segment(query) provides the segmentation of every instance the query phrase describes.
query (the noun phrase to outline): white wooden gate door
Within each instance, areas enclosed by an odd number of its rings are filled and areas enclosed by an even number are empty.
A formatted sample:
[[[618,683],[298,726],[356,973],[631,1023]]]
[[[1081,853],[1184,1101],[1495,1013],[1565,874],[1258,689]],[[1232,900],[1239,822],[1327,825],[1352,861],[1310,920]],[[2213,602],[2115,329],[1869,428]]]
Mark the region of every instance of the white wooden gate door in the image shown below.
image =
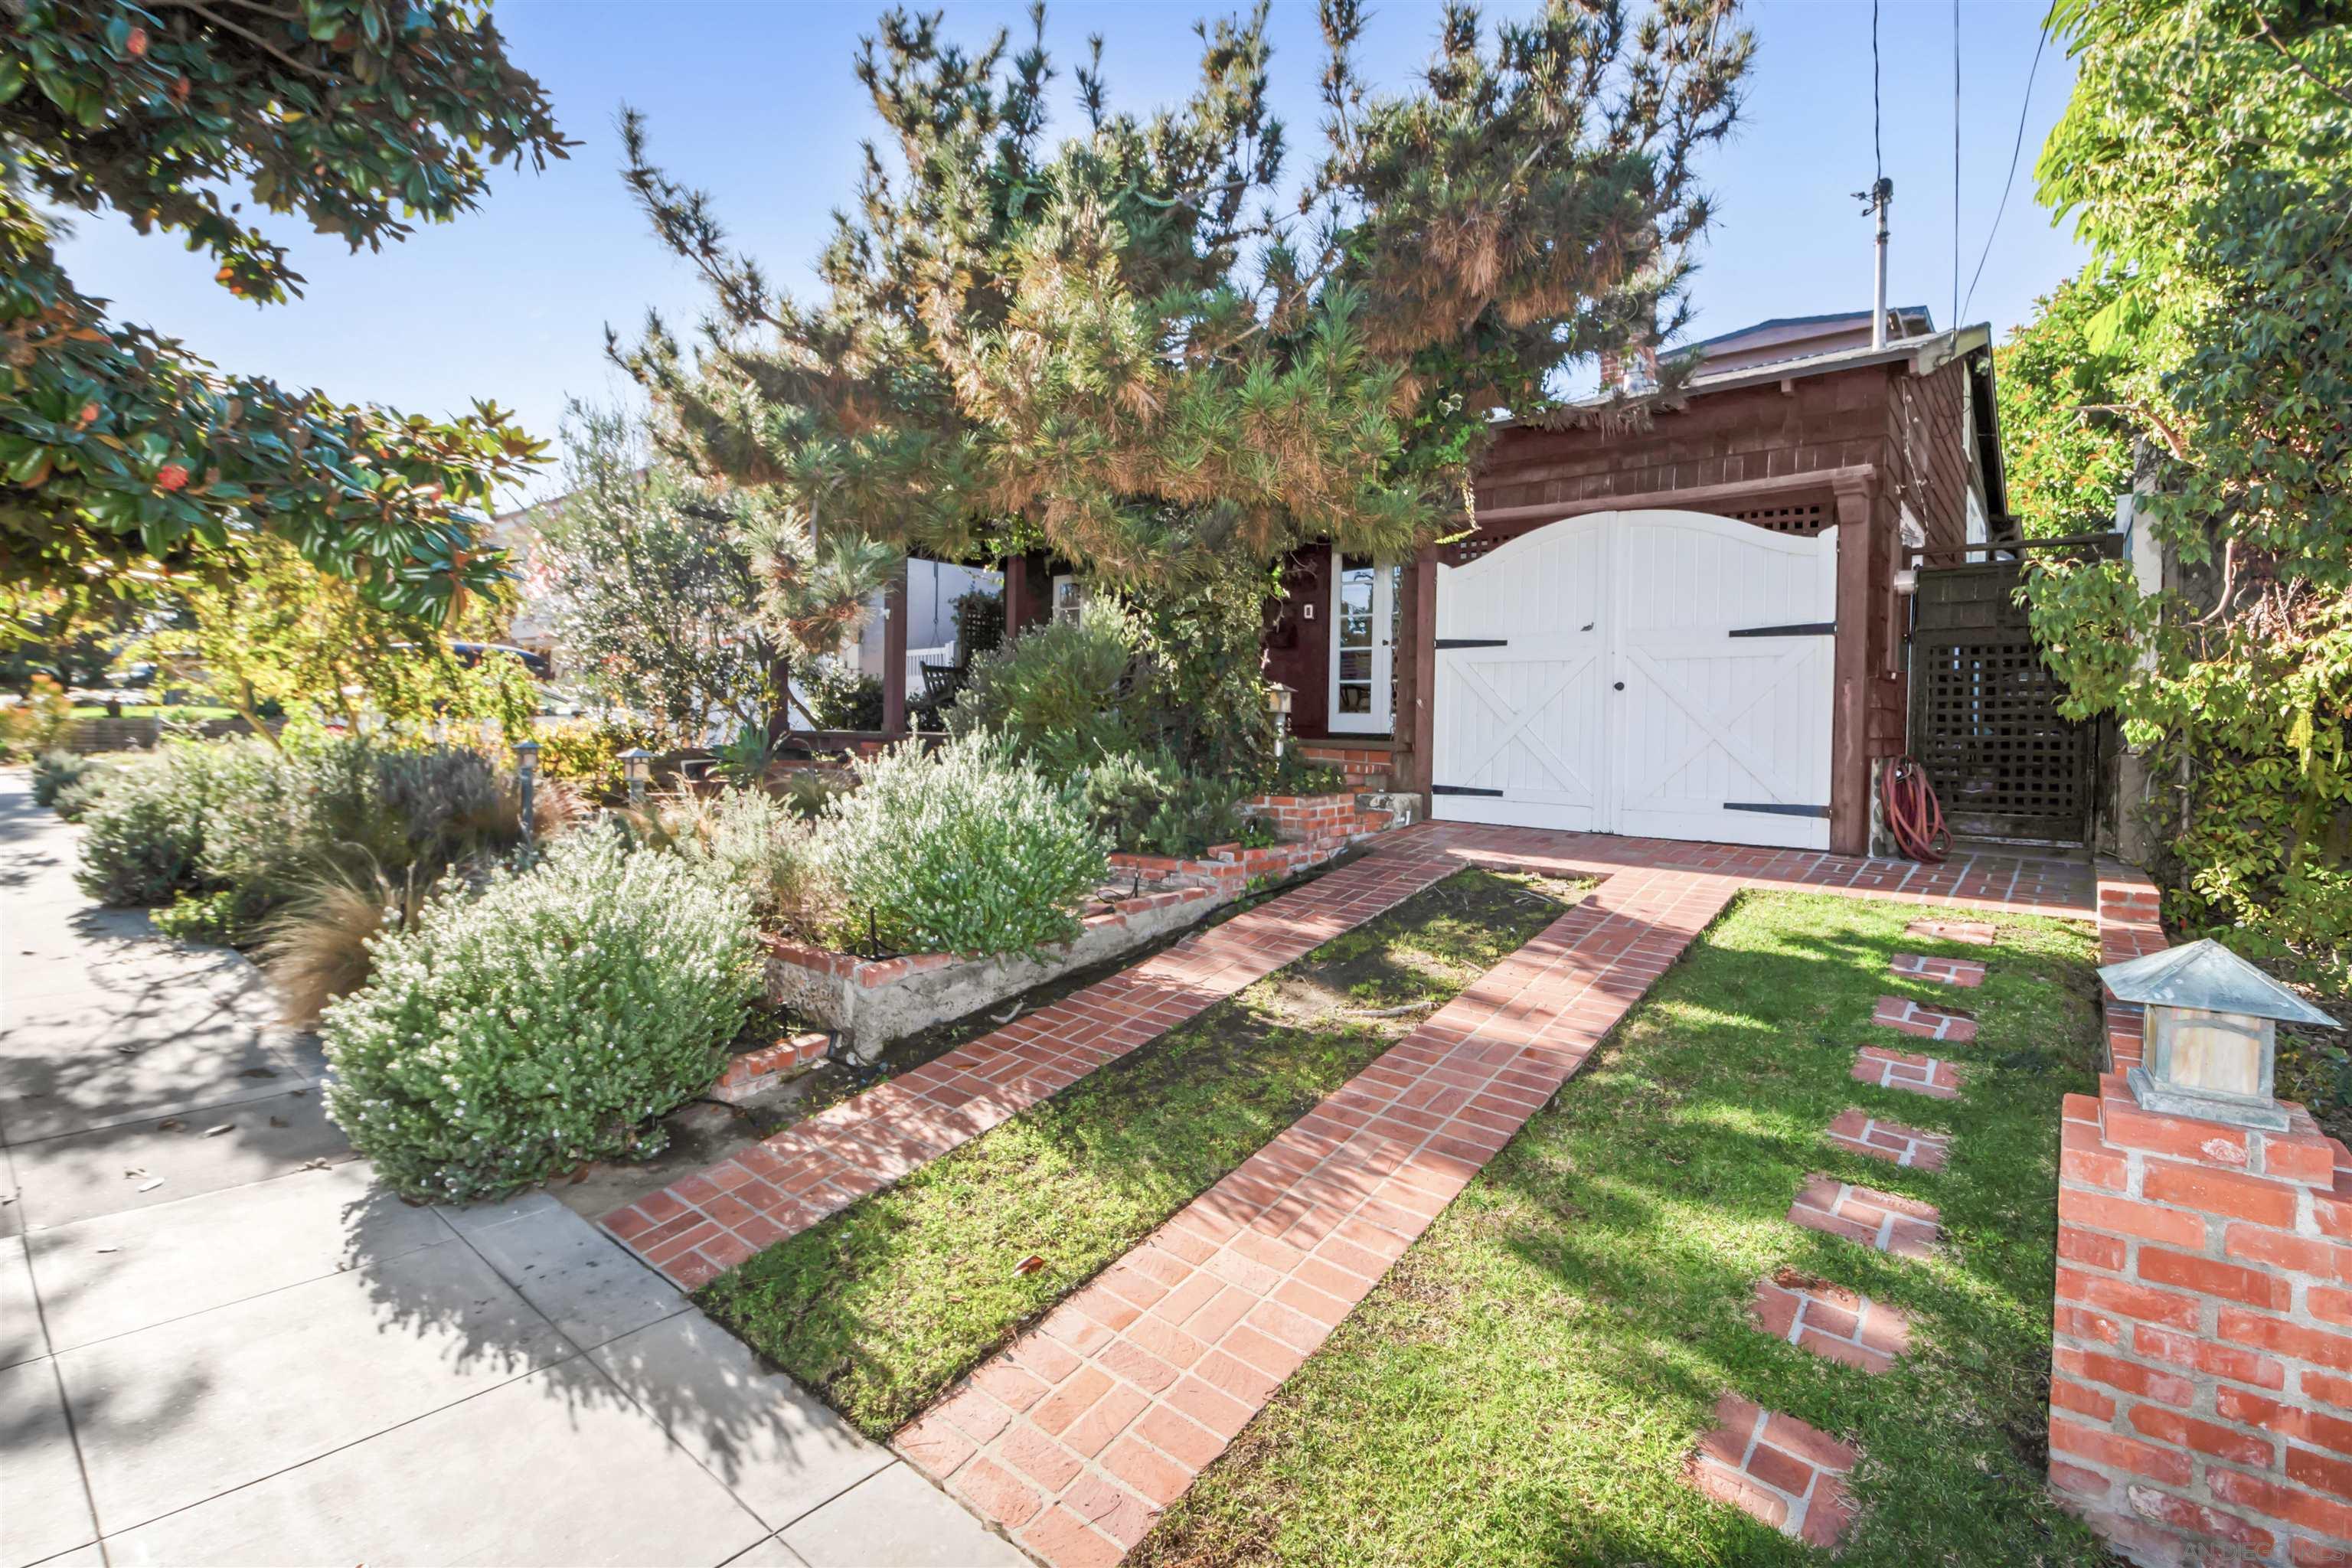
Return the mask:
[[[1449,819],[1794,847],[1827,847],[1834,608],[1835,530],[1810,538],[1780,535],[1737,521],[1688,512],[1594,513],[1535,529],[1462,567],[1439,567],[1433,726],[1434,816]]]

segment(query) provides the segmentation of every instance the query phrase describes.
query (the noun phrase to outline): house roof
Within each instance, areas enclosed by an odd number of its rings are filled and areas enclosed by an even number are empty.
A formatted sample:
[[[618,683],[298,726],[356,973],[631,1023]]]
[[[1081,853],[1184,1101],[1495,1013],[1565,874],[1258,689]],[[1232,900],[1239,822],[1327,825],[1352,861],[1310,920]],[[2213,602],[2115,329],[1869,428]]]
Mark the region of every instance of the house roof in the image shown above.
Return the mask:
[[[1766,334],[1815,327],[1843,327],[1867,328],[1872,313],[1866,310],[1774,318],[1667,350],[1667,357],[1677,357],[1743,339],[1760,338]],[[1888,313],[1906,327],[1916,323],[1919,330],[1906,336],[1924,335],[1933,331],[1932,313],[1927,306],[1890,307]]]

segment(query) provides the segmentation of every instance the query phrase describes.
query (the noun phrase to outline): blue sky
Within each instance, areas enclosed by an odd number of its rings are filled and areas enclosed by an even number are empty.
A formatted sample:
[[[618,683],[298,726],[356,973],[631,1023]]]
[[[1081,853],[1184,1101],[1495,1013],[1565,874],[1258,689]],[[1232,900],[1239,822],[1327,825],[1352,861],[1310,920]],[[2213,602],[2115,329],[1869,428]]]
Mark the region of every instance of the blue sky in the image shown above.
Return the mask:
[[[210,268],[167,238],[138,237],[119,222],[84,220],[67,251],[80,285],[222,363],[415,411],[445,413],[488,395],[552,437],[567,395],[615,399],[625,388],[601,355],[604,323],[631,331],[649,304],[686,325],[700,310],[696,281],[652,240],[619,184],[614,116],[624,100],[648,113],[657,156],[676,177],[710,188],[735,237],[789,287],[806,288],[834,209],[853,194],[858,142],[875,124],[847,65],[877,5],[794,0],[503,0],[495,11],[515,59],[547,83],[562,129],[583,144],[543,174],[502,173],[481,210],[377,254],[352,255],[297,227],[281,233],[309,281],[305,298],[283,308],[244,305],[210,283]],[[1871,7],[1860,0],[1764,0],[1747,17],[1759,40],[1742,124],[1705,166],[1721,216],[1700,252],[1695,336],[1766,318],[1867,307],[1871,231],[1852,196],[1872,179]],[[1953,289],[1954,9],[1948,0],[1886,0],[1880,16],[1884,158],[1895,186],[1891,294],[1949,323]],[[2042,5],[1966,0],[1959,5],[1959,289],[1966,294],[2002,193]],[[1066,68],[1100,30],[1114,101],[1144,110],[1183,96],[1197,57],[1191,22],[1217,9],[1182,0],[1063,0],[1048,13],[1048,44]],[[2007,331],[2082,256],[2033,201],[2032,162],[2072,84],[2072,64],[2054,43],[2043,54],[2032,95],[2017,184],[1967,316]],[[1311,0],[1278,0],[1274,8],[1276,94],[1300,165],[1317,150],[1319,46]],[[1427,58],[1438,16],[1434,5],[1378,0],[1360,65],[1374,83],[1400,83]],[[998,26],[1024,26],[1021,5],[950,4],[950,27],[977,44]],[[1075,120],[1066,68],[1058,110]]]

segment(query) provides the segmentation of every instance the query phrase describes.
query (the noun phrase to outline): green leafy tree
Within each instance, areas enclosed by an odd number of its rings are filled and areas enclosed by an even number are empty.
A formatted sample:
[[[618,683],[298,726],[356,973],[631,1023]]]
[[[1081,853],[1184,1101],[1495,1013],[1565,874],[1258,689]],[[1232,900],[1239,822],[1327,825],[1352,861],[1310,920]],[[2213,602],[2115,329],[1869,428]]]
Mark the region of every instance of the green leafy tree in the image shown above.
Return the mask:
[[[887,12],[855,62],[885,132],[867,153],[855,213],[841,216],[811,301],[785,298],[729,242],[709,199],[652,163],[643,121],[625,117],[626,178],[660,238],[702,271],[714,310],[692,353],[658,318],[615,355],[656,397],[667,448],[697,470],[775,495],[824,540],[850,532],[955,557],[1043,544],[1113,583],[1161,583],[1240,554],[1260,560],[1311,538],[1395,559],[1457,517],[1495,407],[1541,408],[1562,362],[1613,345],[1658,340],[1681,321],[1688,247],[1710,218],[1694,160],[1730,127],[1751,46],[1727,0],[1663,0],[1637,23],[1618,3],[1548,4],[1531,19],[1486,26],[1466,5],[1448,6],[1432,65],[1403,92],[1372,92],[1351,60],[1365,20],[1357,0],[1325,0],[1323,156],[1294,183],[1286,128],[1272,112],[1265,12],[1202,26],[1201,75],[1185,102],[1147,118],[1111,110],[1098,39],[1075,76],[1078,129],[1050,140],[1042,7],[1024,47],[1001,35],[974,51],[947,41],[940,16]]]
[[[155,663],[163,687],[200,693],[233,709],[274,743],[276,736],[262,721],[267,714],[305,715],[357,728],[369,718],[416,731],[434,721],[495,720],[510,737],[526,733],[540,704],[536,685],[512,655],[492,653],[469,665],[450,647],[450,630],[485,632],[499,612],[495,595],[475,597],[456,628],[383,608],[348,580],[320,571],[284,539],[262,534],[207,557],[204,564],[173,577],[167,601],[154,611],[150,626],[123,646],[121,663]]]
[[[2179,818],[2163,824],[2176,918],[2341,985],[2352,959],[2352,11],[2334,2],[2268,8],[2245,0],[2063,0],[2053,18],[2077,57],[2077,85],[2040,163],[2042,199],[2074,219],[2095,253],[2088,284],[2104,301],[2082,327],[2086,347],[2108,360],[2108,405],[2130,421],[2150,458],[2139,505],[2177,563],[2171,587],[2143,597],[2126,563],[2058,560],[2041,567],[2030,586],[2033,619],[2078,714],[2116,713],[2127,739],[2182,782]]]
[[[700,744],[714,721],[731,721],[733,729],[777,727],[793,658],[829,650],[853,627],[866,598],[887,582],[892,563],[887,552],[851,534],[820,558],[797,517],[762,494],[705,482],[649,453],[638,423],[624,413],[574,405],[566,429],[565,493],[540,529],[541,552],[563,647],[586,684],[611,700],[652,717],[674,743]]]
[[[106,302],[79,290],[56,257],[48,210],[119,214],[142,232],[172,231],[215,262],[221,286],[260,305],[286,300],[302,279],[245,207],[299,217],[316,230],[372,249],[475,206],[495,163],[539,164],[565,152],[539,83],[509,63],[486,7],[465,0],[306,0],[279,6],[253,0],[7,0],[0,46],[0,579],[58,595],[121,590],[188,568],[242,532],[264,531],[290,542],[313,565],[357,583],[373,604],[411,616],[437,616],[499,578],[500,561],[479,542],[480,511],[541,449],[492,405],[478,403],[472,416],[441,423],[215,369],[165,334],[110,319]]]
[[[2106,531],[2114,525],[2116,497],[2132,489],[2135,416],[2118,387],[2134,371],[2128,356],[2111,346],[2105,353],[2092,348],[2087,328],[2114,298],[2115,289],[2096,278],[2065,279],[2052,294],[2037,300],[2034,319],[2017,328],[1995,352],[1997,395],[2008,502],[2027,537],[2047,539]]]

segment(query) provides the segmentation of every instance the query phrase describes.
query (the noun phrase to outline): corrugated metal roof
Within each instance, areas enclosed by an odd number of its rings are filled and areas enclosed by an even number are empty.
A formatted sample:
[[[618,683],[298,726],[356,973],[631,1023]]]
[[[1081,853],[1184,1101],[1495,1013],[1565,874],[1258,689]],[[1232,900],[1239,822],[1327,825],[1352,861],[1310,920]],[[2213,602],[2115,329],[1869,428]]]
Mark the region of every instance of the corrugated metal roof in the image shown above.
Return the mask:
[[[2118,999],[2134,1003],[2235,1013],[2291,1022],[2341,1027],[2335,1020],[2220,943],[2209,939],[2101,968],[2098,974]]]

